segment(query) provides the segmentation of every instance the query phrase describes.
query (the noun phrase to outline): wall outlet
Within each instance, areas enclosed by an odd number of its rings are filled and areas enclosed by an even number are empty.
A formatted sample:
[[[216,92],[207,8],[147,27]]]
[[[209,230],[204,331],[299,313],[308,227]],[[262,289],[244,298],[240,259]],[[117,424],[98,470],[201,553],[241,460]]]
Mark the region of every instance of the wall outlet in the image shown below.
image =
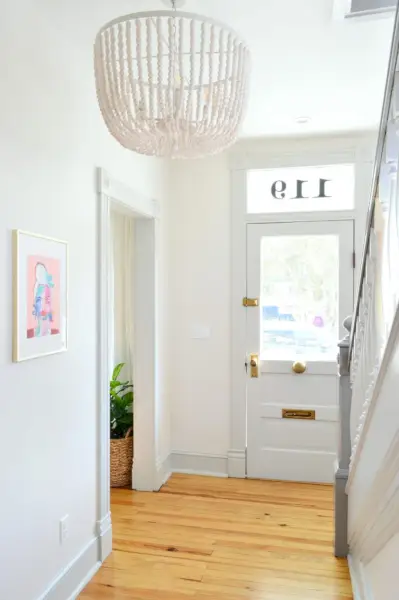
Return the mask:
[[[69,516],[68,514],[64,516],[64,517],[60,519],[59,526],[59,531],[60,543],[63,544],[69,536]]]

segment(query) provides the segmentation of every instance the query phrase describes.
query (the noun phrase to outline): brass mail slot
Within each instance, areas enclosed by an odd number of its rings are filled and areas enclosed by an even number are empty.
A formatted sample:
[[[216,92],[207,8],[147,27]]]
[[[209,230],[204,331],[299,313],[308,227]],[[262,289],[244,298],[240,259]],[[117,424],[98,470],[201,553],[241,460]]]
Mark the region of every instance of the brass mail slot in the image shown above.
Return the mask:
[[[310,410],[288,409],[282,409],[282,418],[287,419],[296,419],[311,420],[315,420],[316,416],[315,410]]]

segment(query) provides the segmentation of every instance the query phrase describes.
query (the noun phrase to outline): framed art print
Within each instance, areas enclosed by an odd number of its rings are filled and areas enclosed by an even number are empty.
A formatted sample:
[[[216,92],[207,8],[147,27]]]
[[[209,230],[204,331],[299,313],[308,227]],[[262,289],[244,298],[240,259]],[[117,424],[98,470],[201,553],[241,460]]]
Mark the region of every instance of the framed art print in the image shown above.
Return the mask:
[[[13,230],[13,284],[14,310],[13,333],[13,361],[17,362],[64,351],[67,349],[67,330],[68,322],[67,309],[68,287],[68,247],[66,242],[19,230]]]

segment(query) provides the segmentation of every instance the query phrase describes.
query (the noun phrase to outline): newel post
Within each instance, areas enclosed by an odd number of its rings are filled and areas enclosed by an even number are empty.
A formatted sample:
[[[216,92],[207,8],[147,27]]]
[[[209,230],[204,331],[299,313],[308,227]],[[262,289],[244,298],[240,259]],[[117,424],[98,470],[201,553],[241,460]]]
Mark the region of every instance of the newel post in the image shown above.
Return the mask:
[[[352,321],[352,317],[347,317],[343,324],[348,333],[338,344],[339,351],[338,360],[339,388],[339,433],[337,462],[335,476],[335,556],[340,557],[346,557],[348,553],[347,528],[348,506],[348,499],[345,490],[348,478],[351,452],[350,427],[351,399],[351,393],[349,371],[349,337]]]

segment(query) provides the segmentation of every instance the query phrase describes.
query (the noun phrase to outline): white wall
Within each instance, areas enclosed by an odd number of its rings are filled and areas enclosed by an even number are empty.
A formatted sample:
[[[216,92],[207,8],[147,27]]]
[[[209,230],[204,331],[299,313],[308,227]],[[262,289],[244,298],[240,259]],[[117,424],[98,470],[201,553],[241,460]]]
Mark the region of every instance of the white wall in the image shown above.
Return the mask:
[[[296,161],[303,152],[312,153],[317,157],[339,153],[352,153],[357,168],[356,195],[356,249],[360,258],[363,241],[373,158],[375,150],[375,133],[366,135],[287,140],[251,141],[238,143],[230,159],[226,154],[200,160],[174,162],[171,167],[170,210],[170,275],[171,329],[173,333],[171,340],[171,351],[173,358],[170,375],[172,449],[175,455],[171,462],[175,467],[189,469],[196,464],[216,465],[218,471],[226,466],[225,458],[230,447],[230,196],[230,182],[229,159],[232,164],[262,160],[262,156],[292,155]],[[210,336],[204,339],[195,339],[199,327],[209,328]],[[210,460],[204,462],[204,457],[184,458],[187,453],[210,455]]]
[[[179,162],[173,162],[171,168],[170,209],[169,215],[171,224],[169,245],[170,251],[170,327],[173,332],[171,352],[173,359],[170,369],[171,426],[173,450],[214,455],[226,455],[229,442],[229,427],[230,371],[229,366],[230,312],[229,308],[230,288],[230,227],[229,206],[230,200],[228,163],[225,154],[202,160]],[[203,339],[195,339],[196,334],[207,333],[195,330],[208,327],[210,336]]]
[[[93,0],[71,4],[58,0],[20,1],[3,3],[0,24],[0,69],[2,74],[0,100],[0,180],[3,188],[0,209],[0,256],[3,281],[0,308],[2,319],[0,342],[0,379],[2,390],[0,406],[1,505],[2,523],[0,547],[1,562],[0,599],[36,600],[47,587],[93,538],[97,518],[97,356],[98,339],[97,330],[97,200],[95,192],[95,167],[101,166],[142,193],[163,200],[166,179],[164,164],[123,150],[108,134],[97,109],[93,76],[92,44],[96,31],[104,21],[124,11],[111,3],[100,5]],[[66,353],[17,364],[11,362],[12,307],[11,286],[11,231],[14,227],[69,240],[70,260],[69,298],[69,348]],[[59,519],[67,513],[69,517],[70,537],[62,547],[59,542]],[[163,452],[168,445],[166,425],[162,435]],[[126,13],[132,3],[124,2]]]
[[[399,573],[398,569],[399,549],[399,533],[397,533],[384,547],[371,562],[367,569],[371,592],[373,600],[397,600],[399,585]]]

